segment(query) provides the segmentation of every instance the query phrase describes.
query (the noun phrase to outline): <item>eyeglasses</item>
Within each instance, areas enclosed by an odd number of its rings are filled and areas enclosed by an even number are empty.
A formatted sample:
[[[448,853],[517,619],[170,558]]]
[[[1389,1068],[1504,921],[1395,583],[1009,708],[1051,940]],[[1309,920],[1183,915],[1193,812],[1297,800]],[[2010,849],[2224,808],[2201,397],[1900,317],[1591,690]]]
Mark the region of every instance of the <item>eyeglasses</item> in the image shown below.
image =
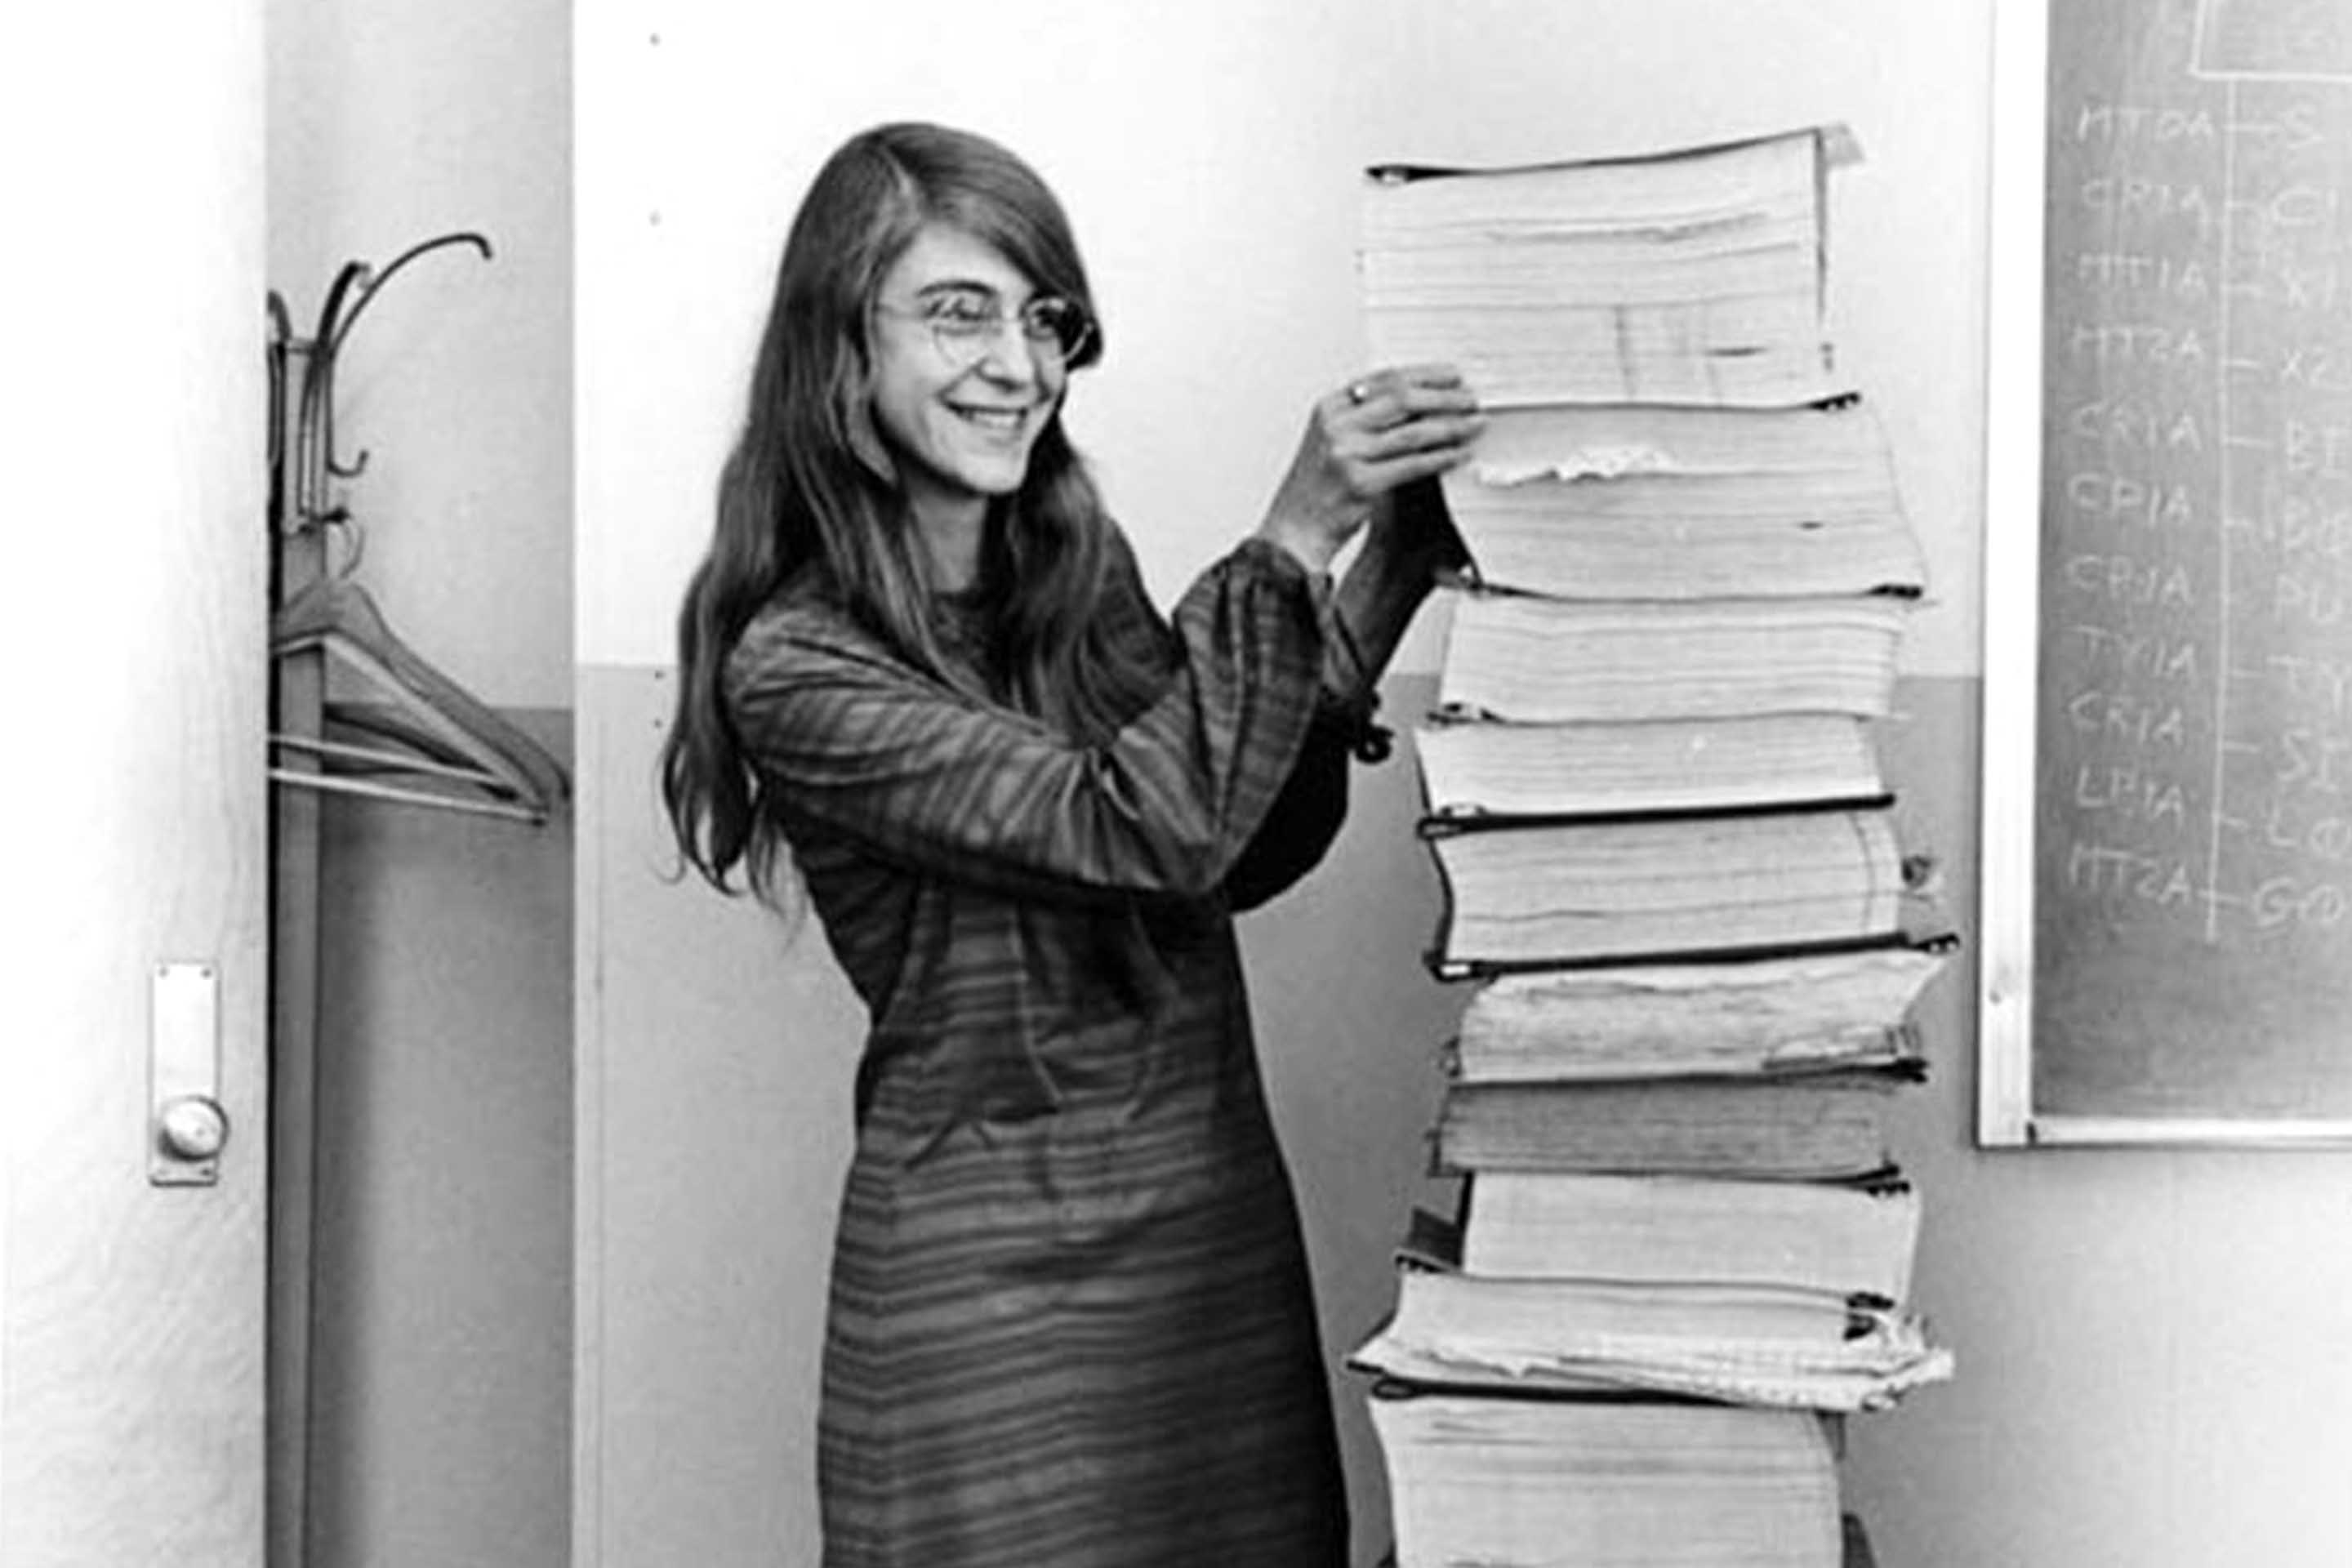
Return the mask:
[[[1066,364],[1080,356],[1095,336],[1095,325],[1085,309],[1076,301],[1061,296],[1040,296],[1008,314],[997,295],[983,289],[945,289],[924,297],[913,308],[877,303],[877,311],[926,324],[940,354],[951,364],[961,367],[978,363],[1002,338],[1009,322],[1017,321],[1022,337],[1033,354],[1046,363]]]

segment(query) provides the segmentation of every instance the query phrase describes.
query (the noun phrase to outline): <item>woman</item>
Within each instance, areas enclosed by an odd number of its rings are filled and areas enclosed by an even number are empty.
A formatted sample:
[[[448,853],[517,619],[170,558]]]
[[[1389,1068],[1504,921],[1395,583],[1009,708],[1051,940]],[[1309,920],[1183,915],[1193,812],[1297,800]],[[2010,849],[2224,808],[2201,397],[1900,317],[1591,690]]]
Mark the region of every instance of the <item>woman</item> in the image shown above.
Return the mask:
[[[789,859],[871,1019],[856,1089],[856,1140],[837,1236],[819,1424],[825,1562],[835,1566],[1342,1565],[1348,1534],[1327,1384],[1293,1195],[1263,1100],[1230,915],[1286,887],[1319,858],[1344,812],[1349,748],[1363,739],[1371,684],[1438,568],[1458,557],[1433,477],[1463,458],[1478,426],[1475,398],[1443,368],[1381,372],[1320,401],[1265,520],[1160,619],[1060,423],[1068,374],[1102,353],[1086,277],[1059,204],[1029,167],[989,141],[906,123],[857,135],[824,164],[787,237],[741,432],[722,476],[716,533],[680,615],[681,696],[663,761],[666,800],[684,852],[722,890],[739,868],[774,902]],[[1369,518],[1364,551],[1336,594],[1326,570]]]

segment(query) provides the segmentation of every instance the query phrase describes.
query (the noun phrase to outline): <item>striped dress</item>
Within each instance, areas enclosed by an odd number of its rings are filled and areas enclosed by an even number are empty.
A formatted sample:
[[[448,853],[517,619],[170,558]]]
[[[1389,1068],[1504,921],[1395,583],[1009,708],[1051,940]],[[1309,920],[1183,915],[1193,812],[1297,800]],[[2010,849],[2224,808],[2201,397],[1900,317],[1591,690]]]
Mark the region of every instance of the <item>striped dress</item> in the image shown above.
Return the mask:
[[[1348,1528],[1329,1397],[1294,1196],[1264,1100],[1230,911],[1276,892],[1318,858],[1345,812],[1348,734],[1320,691],[1328,586],[1275,546],[1253,539],[1208,571],[1164,622],[1151,607],[1122,544],[1107,614],[1165,670],[1165,683],[1104,745],[1081,746],[1024,717],[974,704],[913,669],[810,593],[789,591],[754,619],[727,665],[730,717],[775,795],[793,854],[829,942],[871,1015],[856,1090],[856,1139],[837,1232],[818,1427],[826,1568],[1342,1568]],[[984,678],[983,629],[964,624],[961,646]],[[969,612],[940,602],[950,638]]]

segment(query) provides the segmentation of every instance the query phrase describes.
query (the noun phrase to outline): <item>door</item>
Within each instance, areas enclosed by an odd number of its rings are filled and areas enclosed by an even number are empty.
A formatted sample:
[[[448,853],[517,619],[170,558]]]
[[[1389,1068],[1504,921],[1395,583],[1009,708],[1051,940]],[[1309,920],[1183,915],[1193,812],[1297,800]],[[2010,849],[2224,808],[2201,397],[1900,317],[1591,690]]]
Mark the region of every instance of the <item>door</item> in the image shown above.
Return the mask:
[[[5,1039],[0,1246],[0,1564],[6,1568],[247,1568],[262,1562],[266,1160],[266,504],[261,0],[94,0],[16,9],[0,62],[0,132],[11,209],[0,260],[0,373],[8,457],[0,465],[0,716],[8,734],[0,825],[0,1037]],[[153,1113],[157,1089],[173,1099],[182,1158],[165,1151]]]

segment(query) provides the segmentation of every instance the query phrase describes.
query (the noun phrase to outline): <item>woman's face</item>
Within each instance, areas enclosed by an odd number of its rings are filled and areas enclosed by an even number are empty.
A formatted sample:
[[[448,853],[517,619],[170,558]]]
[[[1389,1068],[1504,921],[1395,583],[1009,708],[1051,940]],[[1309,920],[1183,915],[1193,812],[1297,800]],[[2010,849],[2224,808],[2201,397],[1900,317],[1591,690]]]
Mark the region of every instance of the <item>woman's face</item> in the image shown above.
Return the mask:
[[[898,461],[902,483],[919,518],[953,517],[984,510],[988,498],[1014,493],[1024,479],[1032,448],[1066,387],[1063,356],[1024,331],[1024,316],[1036,294],[1029,279],[996,249],[957,227],[928,225],[882,279],[872,324],[874,350],[873,407],[879,431]]]

